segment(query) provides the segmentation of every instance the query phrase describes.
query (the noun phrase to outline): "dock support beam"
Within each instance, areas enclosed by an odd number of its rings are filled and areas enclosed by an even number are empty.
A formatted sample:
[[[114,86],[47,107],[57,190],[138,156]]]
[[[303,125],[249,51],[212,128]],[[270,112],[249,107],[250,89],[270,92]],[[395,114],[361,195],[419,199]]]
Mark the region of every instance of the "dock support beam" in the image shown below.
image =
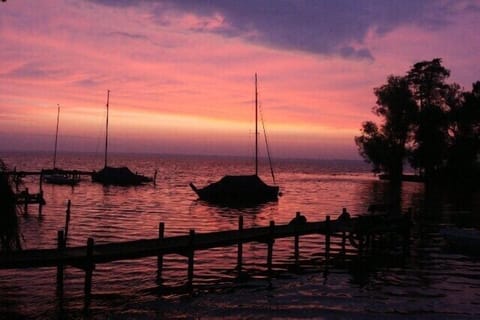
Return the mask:
[[[272,267],[273,251],[274,237],[275,223],[272,219],[272,221],[270,221],[269,230],[269,237],[267,245],[268,245],[267,254],[267,263],[268,275],[271,276],[272,274]]]
[[[241,239],[242,238],[243,226],[243,216],[239,216],[238,223],[238,234],[239,238],[237,246],[237,270],[239,275],[240,275],[242,270],[243,254],[243,243]]]
[[[195,231],[194,229],[190,229],[190,236],[188,252],[188,285],[191,289],[193,286],[194,264],[194,249]]]
[[[157,256],[157,282],[160,283],[162,282],[163,262],[163,255],[162,251],[160,251]],[[163,222],[161,222],[160,224],[159,222],[158,239],[159,244],[160,246],[163,242],[164,236],[164,232],[165,226]]]
[[[71,206],[71,201],[69,200],[68,199],[66,213],[65,226],[64,230],[65,230],[64,235],[64,239],[65,247],[67,242],[68,236],[69,224],[70,220]]]
[[[88,238],[87,243],[87,258],[85,268],[85,276],[84,291],[85,297],[89,297],[91,293],[92,283],[92,279],[93,271],[95,267],[93,260],[93,255],[94,239],[92,238]]]
[[[28,214],[28,208],[29,196],[30,198],[29,194],[29,190],[27,187],[25,190],[25,195],[24,210],[24,214]]]
[[[299,262],[299,237],[297,223],[295,223],[294,226],[295,230],[294,241],[294,255],[295,265],[298,266]],[[300,212],[296,212],[296,216],[294,220],[299,221],[301,213]]]
[[[63,290],[64,284],[63,286],[64,274],[64,266],[62,262],[57,263],[57,274],[56,283],[57,293],[58,297],[63,295]],[[63,230],[58,230],[57,235],[57,249],[60,253],[63,252],[65,247],[64,234]]]
[[[331,235],[330,216],[328,215],[326,216],[325,227],[325,260],[327,263],[330,257],[330,251]]]

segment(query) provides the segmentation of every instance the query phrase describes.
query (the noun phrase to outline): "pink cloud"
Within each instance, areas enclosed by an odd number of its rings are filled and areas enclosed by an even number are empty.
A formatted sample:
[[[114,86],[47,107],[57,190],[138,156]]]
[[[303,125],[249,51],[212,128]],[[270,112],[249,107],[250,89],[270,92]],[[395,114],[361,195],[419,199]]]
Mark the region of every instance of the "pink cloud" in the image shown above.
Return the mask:
[[[166,152],[174,152],[177,146],[188,144],[191,150],[218,149],[219,153],[245,151],[230,145],[248,146],[252,128],[254,92],[253,73],[259,73],[259,98],[268,128],[272,131],[271,142],[281,155],[296,154],[308,157],[309,150],[327,149],[332,153],[357,157],[352,137],[358,133],[362,121],[374,118],[370,111],[376,101],[372,89],[383,84],[389,74],[404,74],[415,61],[441,56],[452,71],[452,78],[466,86],[480,74],[476,60],[480,42],[476,33],[480,19],[474,12],[452,22],[448,29],[427,30],[416,24],[402,25],[379,33],[371,29],[363,40],[355,40],[348,44],[353,48],[368,47],[376,60],[348,59],[341,55],[323,54],[248,41],[249,37],[225,36],[225,29],[232,27],[222,14],[201,15],[186,13],[163,24],[145,6],[110,7],[88,2],[76,3],[52,0],[39,2],[8,1],[0,12],[0,57],[2,61],[0,101],[0,125],[6,130],[21,133],[29,126],[29,132],[48,135],[53,125],[57,102],[62,106],[62,123],[66,135],[84,137],[85,141],[95,141],[105,116],[106,89],[111,89],[112,134],[122,141],[118,146],[144,146],[146,152],[155,146],[156,152],[162,152],[161,140]],[[315,150],[310,156],[315,157],[320,153]],[[81,144],[88,150],[88,142]]]

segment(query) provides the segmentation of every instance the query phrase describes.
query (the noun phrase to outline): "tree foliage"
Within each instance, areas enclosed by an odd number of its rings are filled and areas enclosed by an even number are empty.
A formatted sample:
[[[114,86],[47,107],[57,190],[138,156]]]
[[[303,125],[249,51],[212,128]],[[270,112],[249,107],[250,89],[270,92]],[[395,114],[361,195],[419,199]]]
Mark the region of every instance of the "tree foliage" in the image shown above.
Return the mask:
[[[8,251],[17,249],[21,249],[21,245],[19,233],[15,195],[11,186],[11,182],[7,174],[5,174],[6,168],[4,163],[0,158],[0,251]]]
[[[354,138],[361,156],[373,165],[373,172],[385,172],[395,179],[399,179],[402,175],[404,161],[408,160],[410,165],[420,171],[427,180],[448,176],[456,178],[470,175],[476,169],[480,148],[480,82],[473,83],[472,92],[464,92],[457,83],[450,84],[446,82],[451,72],[443,66],[439,58],[428,61],[417,62],[404,76],[389,76],[385,85],[374,89],[377,100],[372,112],[381,118],[380,126],[371,121],[362,124],[361,135]]]

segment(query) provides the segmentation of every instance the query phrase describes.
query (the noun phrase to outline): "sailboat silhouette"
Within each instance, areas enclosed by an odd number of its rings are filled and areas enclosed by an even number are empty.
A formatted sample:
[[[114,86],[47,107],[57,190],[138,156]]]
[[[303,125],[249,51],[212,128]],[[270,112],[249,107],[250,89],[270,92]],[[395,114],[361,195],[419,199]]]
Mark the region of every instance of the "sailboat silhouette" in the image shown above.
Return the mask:
[[[198,188],[192,183],[189,184],[193,191],[198,195],[199,199],[211,203],[229,206],[239,207],[256,205],[277,200],[279,193],[279,187],[267,185],[258,175],[258,102],[257,79],[257,74],[255,74],[255,174],[251,175],[227,175],[218,181],[210,184],[202,188]]]
[[[60,111],[60,105],[57,105],[57,115],[56,130],[54,150],[53,165],[53,169],[46,169],[42,170],[43,179],[47,183],[61,185],[77,185],[80,181],[80,175],[75,171],[68,171],[60,169],[56,167],[57,154],[58,138],[59,127]]]
[[[109,166],[107,161],[108,157],[108,132],[109,110],[109,103],[110,89],[107,92],[107,101],[106,106],[107,110],[106,123],[105,149],[104,160],[104,167],[100,171],[92,173],[92,181],[100,183],[104,185],[119,185],[128,186],[144,184],[145,183],[150,182],[154,179],[138,174],[134,173],[127,167],[113,167]]]

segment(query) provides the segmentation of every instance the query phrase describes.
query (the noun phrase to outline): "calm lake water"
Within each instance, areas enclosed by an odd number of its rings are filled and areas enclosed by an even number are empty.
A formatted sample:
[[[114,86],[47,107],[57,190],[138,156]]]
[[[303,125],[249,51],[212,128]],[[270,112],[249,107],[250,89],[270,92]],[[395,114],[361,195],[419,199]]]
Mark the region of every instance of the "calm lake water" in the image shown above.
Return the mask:
[[[403,211],[413,207],[417,217],[413,230],[410,256],[401,261],[378,258],[360,271],[350,264],[331,267],[326,274],[323,265],[314,263],[322,251],[315,236],[306,236],[301,239],[301,258],[307,264],[302,272],[290,273],[287,267],[293,264],[293,239],[282,239],[275,242],[273,259],[276,276],[269,280],[265,275],[266,244],[244,244],[244,266],[250,277],[249,281],[238,282],[235,278],[236,247],[204,251],[196,254],[193,294],[181,290],[187,279],[186,257],[167,254],[164,259],[163,287],[156,285],[156,258],[122,261],[97,265],[93,275],[92,299],[87,309],[83,296],[84,273],[72,267],[66,267],[63,299],[58,298],[55,291],[56,268],[13,270],[0,270],[0,318],[88,318],[97,319],[246,318],[257,319],[272,318],[369,319],[373,318],[476,319],[480,316],[480,259],[449,250],[438,232],[443,225],[452,224],[480,227],[480,198],[478,193],[459,194],[437,190],[433,192],[433,199],[425,200],[423,184],[404,182],[399,192],[393,192],[387,182],[377,180],[362,161],[279,160],[274,163],[277,182],[283,194],[279,201],[254,208],[239,210],[211,206],[198,201],[188,185],[191,181],[200,187],[219,179],[225,174],[252,174],[254,161],[244,158],[137,155],[110,155],[110,165],[123,166],[150,176],[158,169],[157,184],[138,187],[104,187],[85,178],[77,187],[42,185],[47,204],[39,218],[36,206],[32,206],[28,215],[19,216],[25,249],[56,247],[57,230],[64,229],[66,204],[71,199],[72,205],[67,246],[85,245],[89,236],[99,243],[158,237],[158,222],[165,222],[165,236],[187,234],[191,228],[199,232],[237,229],[239,215],[244,215],[244,227],[267,226],[272,219],[277,224],[288,223],[299,210],[311,221],[324,220],[326,216],[337,217],[345,206],[352,215],[364,215],[371,203],[388,203],[395,197],[400,197]],[[12,168],[19,170],[37,170],[51,167],[51,155],[38,153],[0,153],[0,157]],[[60,154],[56,164],[64,169],[97,170],[103,166],[102,156],[85,154]],[[31,192],[39,191],[38,177],[26,177],[24,182]],[[267,183],[271,183],[268,166],[261,164],[261,176]]]

